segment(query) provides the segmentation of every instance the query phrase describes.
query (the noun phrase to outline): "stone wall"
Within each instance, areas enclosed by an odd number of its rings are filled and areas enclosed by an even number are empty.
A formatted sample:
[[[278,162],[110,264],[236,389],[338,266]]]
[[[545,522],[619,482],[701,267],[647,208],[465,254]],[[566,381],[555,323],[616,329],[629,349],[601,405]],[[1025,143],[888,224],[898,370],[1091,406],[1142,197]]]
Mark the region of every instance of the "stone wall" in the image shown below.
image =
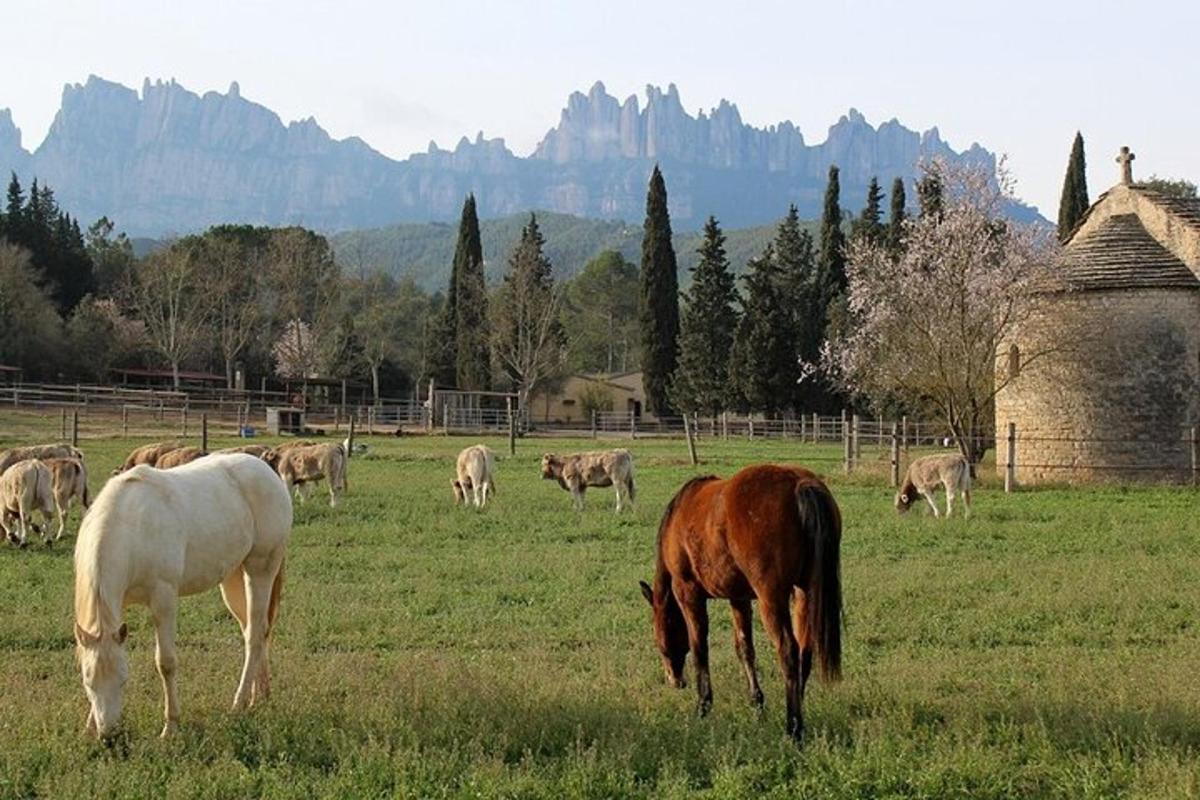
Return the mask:
[[[1197,424],[1197,391],[1200,386],[1200,293],[1186,290],[1127,290],[1066,293],[1042,296],[1037,315],[1003,345],[997,379],[1005,379],[1010,368],[1009,347],[1014,342],[1019,349],[1019,371],[996,397],[997,463],[1001,476],[1008,459],[1007,426],[1010,421],[1017,426],[1016,475],[1019,483],[1059,482],[1191,480],[1190,426]],[[1053,350],[1042,358],[1036,354]]]

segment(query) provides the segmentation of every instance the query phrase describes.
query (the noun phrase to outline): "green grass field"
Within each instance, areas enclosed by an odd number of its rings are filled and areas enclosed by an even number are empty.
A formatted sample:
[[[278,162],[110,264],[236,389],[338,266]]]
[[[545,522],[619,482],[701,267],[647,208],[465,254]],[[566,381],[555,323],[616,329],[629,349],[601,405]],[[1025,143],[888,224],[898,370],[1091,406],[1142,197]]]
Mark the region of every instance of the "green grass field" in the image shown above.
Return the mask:
[[[1007,497],[985,480],[970,522],[893,513],[881,473],[844,479],[833,449],[783,443],[701,442],[702,467],[689,467],[680,441],[620,441],[635,452],[639,493],[636,513],[615,517],[611,489],[590,492],[587,512],[575,514],[566,493],[537,476],[541,451],[591,448],[593,441],[521,441],[514,459],[499,440],[496,503],[482,512],[453,508],[449,486],[455,452],[473,439],[374,439],[371,455],[351,461],[349,495],[337,510],[318,498],[297,510],[283,603],[272,652],[275,693],[268,704],[237,716],[228,711],[240,668],[241,640],[216,591],[182,601],[179,629],[181,732],[161,742],[161,690],[153,664],[153,632],[144,608],[129,610],[131,666],[123,734],[108,748],[83,736],[86,705],[72,651],[71,536],[55,547],[0,548],[0,798],[425,797],[1194,797],[1200,794],[1200,542],[1196,493],[1175,488],[1028,491]],[[702,471],[726,475],[751,462],[808,460],[829,478],[845,517],[842,558],[847,618],[843,683],[808,690],[806,747],[800,752],[784,737],[782,688],[772,647],[755,624],[767,711],[757,716],[746,700],[725,604],[712,606],[713,714],[696,719],[693,693],[665,687],[637,579],[651,576],[656,525],[664,504],[686,478]],[[94,491],[136,440],[104,439],[84,441]]]

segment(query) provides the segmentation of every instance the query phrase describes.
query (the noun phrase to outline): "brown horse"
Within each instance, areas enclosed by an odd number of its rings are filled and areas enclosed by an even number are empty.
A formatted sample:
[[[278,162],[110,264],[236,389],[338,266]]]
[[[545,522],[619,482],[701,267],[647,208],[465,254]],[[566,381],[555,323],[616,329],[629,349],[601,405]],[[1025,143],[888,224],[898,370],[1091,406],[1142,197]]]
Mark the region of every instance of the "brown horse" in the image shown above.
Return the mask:
[[[654,587],[640,581],[642,592],[653,608],[654,629],[668,683],[680,689],[685,685],[683,670],[689,648],[694,655],[700,716],[711,710],[712,690],[709,676],[707,599],[728,598],[732,607],[736,650],[743,665],[752,703],[761,708],[763,697],[756,674],[750,602],[757,597],[763,624],[775,643],[786,683],[787,732],[799,742],[803,734],[802,702],[815,647],[825,679],[835,681],[840,677],[841,597],[839,566],[841,515],[832,494],[817,476],[805,469],[770,465],[748,467],[727,480],[701,476],[686,483],[669,503],[659,527]]]

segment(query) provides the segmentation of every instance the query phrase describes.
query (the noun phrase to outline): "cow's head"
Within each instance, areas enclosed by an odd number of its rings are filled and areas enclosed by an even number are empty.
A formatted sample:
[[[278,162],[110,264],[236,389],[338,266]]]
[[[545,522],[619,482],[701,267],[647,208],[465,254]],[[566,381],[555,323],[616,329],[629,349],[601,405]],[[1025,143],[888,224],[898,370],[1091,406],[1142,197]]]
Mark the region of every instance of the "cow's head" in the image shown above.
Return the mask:
[[[465,500],[465,492],[462,484],[458,479],[454,479],[451,483],[456,505],[462,504]]]
[[[897,511],[901,513],[908,511],[917,498],[918,493],[914,483],[910,480],[906,480],[895,497],[894,504]]]
[[[563,466],[563,460],[557,455],[548,453],[543,455],[541,466],[541,474],[543,479],[555,479],[561,477]]]

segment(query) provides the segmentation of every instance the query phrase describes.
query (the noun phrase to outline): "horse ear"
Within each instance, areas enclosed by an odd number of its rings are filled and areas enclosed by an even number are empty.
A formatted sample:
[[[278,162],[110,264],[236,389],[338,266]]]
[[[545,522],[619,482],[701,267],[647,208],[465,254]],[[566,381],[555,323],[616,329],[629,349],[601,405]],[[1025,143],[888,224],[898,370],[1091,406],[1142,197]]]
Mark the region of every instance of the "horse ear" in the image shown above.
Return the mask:
[[[653,592],[650,586],[644,581],[639,581],[641,591],[647,602],[653,605]]]
[[[125,642],[128,633],[127,624],[123,623],[114,635],[115,640],[118,644],[122,644]]]

